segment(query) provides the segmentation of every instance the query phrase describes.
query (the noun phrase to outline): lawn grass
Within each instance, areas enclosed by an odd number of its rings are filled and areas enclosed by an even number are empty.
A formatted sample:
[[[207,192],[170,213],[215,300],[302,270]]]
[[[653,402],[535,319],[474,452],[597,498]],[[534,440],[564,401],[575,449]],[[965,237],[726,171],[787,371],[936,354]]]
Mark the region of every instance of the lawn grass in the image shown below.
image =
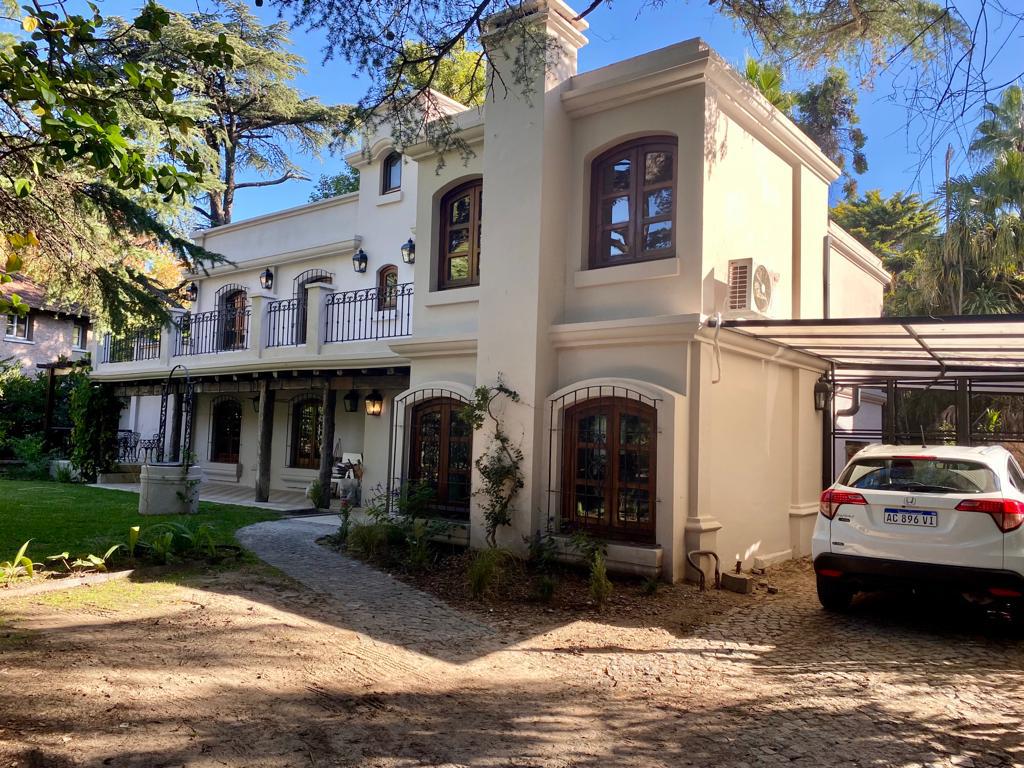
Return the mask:
[[[50,555],[67,551],[74,557],[92,553],[102,555],[111,544],[126,540],[130,526],[141,525],[144,540],[147,528],[164,522],[190,522],[210,525],[217,543],[235,543],[234,532],[245,525],[279,517],[278,513],[247,507],[201,502],[197,516],[142,516],[138,514],[138,496],[132,493],[47,481],[21,481],[0,479],[0,561],[10,559],[25,541],[31,539],[27,554],[38,563]]]

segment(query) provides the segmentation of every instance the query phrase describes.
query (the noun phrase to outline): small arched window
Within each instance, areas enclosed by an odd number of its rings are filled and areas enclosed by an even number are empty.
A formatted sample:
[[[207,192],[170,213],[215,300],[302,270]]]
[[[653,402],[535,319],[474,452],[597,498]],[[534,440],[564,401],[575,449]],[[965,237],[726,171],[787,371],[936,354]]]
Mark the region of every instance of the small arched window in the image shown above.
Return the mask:
[[[447,193],[442,199],[440,209],[441,220],[438,270],[438,290],[475,285],[479,284],[479,272],[482,211],[482,179],[477,179],[460,186]]]
[[[397,191],[401,188],[402,164],[402,156],[396,152],[391,152],[385,159],[382,165],[382,183],[381,188],[382,194],[385,194]]]
[[[377,276],[377,307],[378,311],[382,311],[395,309],[397,304],[398,280],[398,268],[394,265],[386,265],[379,270]]]
[[[209,457],[211,462],[220,463],[237,464],[239,460],[241,420],[241,405],[238,399],[231,397],[214,399],[211,408],[211,433]]]
[[[624,143],[602,154],[593,161],[591,171],[591,215],[589,268],[596,268],[673,257],[675,253],[676,167],[677,140],[670,136],[654,136]]]
[[[291,433],[290,466],[301,468],[318,468],[320,457],[321,427],[321,400],[317,398],[303,398],[292,404],[291,419]]]

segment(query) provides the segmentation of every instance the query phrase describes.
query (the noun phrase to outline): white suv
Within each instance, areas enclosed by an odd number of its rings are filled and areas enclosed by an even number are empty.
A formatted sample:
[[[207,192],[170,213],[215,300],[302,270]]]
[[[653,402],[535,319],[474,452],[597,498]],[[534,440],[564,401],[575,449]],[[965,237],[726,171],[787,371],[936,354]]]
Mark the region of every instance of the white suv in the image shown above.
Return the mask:
[[[828,610],[845,610],[857,591],[909,586],[950,589],[984,601],[1019,601],[1024,592],[1024,473],[1012,455],[1000,446],[971,447],[955,446],[920,447],[872,445],[855,454],[834,484],[822,493],[812,546],[820,603]]]

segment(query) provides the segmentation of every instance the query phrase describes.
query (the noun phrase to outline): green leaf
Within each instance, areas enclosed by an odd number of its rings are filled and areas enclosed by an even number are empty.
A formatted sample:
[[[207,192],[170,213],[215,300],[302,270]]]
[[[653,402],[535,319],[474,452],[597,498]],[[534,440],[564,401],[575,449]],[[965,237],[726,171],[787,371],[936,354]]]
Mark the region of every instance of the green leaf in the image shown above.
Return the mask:
[[[70,556],[69,552],[65,551],[55,555],[48,556],[46,559],[49,561],[62,560],[67,560]]]
[[[36,17],[32,16],[27,16],[22,19],[22,27],[25,31],[30,33],[34,31],[39,25],[39,21]]]
[[[31,192],[33,187],[32,183],[29,179],[21,178],[15,178],[13,185],[15,196],[19,198],[26,198]]]

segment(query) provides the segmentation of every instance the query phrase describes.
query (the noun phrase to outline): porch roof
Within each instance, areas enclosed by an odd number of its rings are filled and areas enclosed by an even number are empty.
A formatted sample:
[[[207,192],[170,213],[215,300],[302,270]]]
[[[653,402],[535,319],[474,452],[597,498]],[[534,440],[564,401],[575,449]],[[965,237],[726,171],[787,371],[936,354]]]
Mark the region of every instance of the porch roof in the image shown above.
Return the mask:
[[[1024,377],[1024,314],[937,317],[848,318],[783,320],[740,319],[720,321],[722,327],[826,360],[843,376],[859,376],[874,378],[935,378],[1008,376]]]

